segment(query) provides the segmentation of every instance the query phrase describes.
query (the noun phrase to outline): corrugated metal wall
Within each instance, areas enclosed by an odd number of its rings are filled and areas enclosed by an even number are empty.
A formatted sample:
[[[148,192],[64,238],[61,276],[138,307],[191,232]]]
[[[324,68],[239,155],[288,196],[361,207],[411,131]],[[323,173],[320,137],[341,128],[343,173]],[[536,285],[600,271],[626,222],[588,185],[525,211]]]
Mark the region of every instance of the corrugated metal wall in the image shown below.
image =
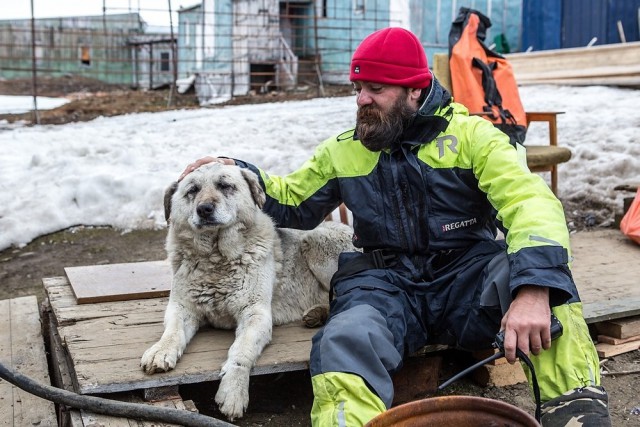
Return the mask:
[[[523,0],[522,35],[523,49],[543,50],[586,46],[590,43],[600,45],[618,43],[623,42],[618,26],[619,21],[625,38],[627,42],[640,40],[640,0]]]

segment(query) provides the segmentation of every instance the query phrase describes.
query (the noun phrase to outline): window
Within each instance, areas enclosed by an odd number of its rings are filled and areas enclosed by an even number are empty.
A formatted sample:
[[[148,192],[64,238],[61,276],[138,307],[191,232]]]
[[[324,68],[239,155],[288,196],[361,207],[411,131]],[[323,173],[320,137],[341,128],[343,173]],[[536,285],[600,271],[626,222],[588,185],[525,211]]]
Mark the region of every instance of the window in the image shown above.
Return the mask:
[[[90,47],[86,46],[81,46],[80,49],[80,55],[81,65],[89,67],[91,64],[91,52]]]
[[[163,71],[170,71],[170,54],[167,52],[162,52],[160,55],[160,70]]]

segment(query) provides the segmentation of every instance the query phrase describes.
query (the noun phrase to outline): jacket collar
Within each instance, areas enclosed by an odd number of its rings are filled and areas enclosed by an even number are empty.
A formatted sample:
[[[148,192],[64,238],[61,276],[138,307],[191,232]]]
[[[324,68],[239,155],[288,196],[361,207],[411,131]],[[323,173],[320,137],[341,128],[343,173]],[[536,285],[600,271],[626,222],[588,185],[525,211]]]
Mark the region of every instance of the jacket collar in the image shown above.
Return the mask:
[[[422,104],[416,113],[411,124],[405,131],[402,136],[400,145],[408,144],[415,145],[428,143],[447,128],[453,111],[450,106],[452,98],[449,92],[434,78],[430,87],[429,91]]]

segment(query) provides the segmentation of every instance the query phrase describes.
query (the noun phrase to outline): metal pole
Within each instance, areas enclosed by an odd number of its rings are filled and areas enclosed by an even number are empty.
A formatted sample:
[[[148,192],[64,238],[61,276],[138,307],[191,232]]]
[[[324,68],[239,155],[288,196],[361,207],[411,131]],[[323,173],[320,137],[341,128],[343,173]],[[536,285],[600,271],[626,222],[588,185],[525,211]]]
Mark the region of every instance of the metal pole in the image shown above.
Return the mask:
[[[323,97],[325,96],[325,94],[322,75],[321,64],[320,62],[321,60],[319,48],[318,25],[318,20],[316,6],[314,3],[313,6],[314,38],[315,51],[314,60],[314,66],[316,73],[318,81],[317,95]]]
[[[39,125],[40,124],[40,120],[37,103],[37,66],[35,44],[35,28],[34,5],[33,0],[31,0],[31,30],[32,52],[32,83],[33,103],[34,107],[33,112],[35,123]]]
[[[108,39],[107,35],[106,12],[106,0],[103,0],[103,12],[102,16],[103,32],[102,36],[103,50],[103,78],[106,79],[109,74],[107,68],[109,63],[108,58],[108,50],[107,43]]]
[[[173,80],[171,85],[169,97],[168,102],[168,107],[173,105],[176,90],[177,72],[177,53],[176,44],[174,36],[172,17],[172,13],[171,0],[168,0],[169,15],[170,27],[170,35],[171,39],[170,43],[172,55],[173,76]]]

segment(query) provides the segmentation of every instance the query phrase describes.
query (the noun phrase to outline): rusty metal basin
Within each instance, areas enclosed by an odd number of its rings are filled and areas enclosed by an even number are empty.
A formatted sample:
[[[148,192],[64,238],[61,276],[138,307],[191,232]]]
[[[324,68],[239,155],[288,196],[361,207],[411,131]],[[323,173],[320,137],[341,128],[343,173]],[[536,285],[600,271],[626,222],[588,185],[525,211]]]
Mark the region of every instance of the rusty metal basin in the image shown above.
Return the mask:
[[[481,427],[485,426],[506,427],[539,427],[538,422],[531,415],[519,408],[501,401],[486,398],[470,396],[442,396],[410,402],[390,409],[371,420],[365,427],[384,427],[388,426],[401,427],[445,426],[450,427]]]

